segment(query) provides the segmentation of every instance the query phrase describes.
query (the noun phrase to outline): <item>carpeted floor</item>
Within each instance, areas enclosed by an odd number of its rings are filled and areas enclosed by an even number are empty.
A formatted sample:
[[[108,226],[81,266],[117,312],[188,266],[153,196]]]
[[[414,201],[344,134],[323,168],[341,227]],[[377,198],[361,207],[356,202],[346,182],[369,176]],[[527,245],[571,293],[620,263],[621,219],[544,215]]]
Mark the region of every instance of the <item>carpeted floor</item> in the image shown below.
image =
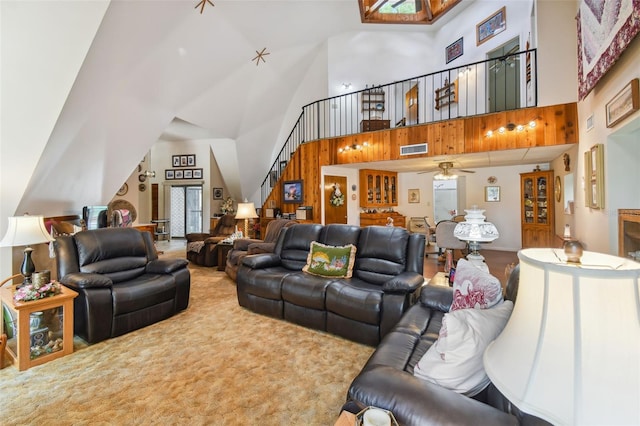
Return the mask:
[[[0,370],[0,425],[46,424],[55,425],[85,424],[120,425],[160,424],[177,425],[333,425],[343,404],[348,386],[373,351],[370,347],[354,343],[335,336],[252,313],[238,306],[234,284],[222,271],[190,265],[192,281],[190,306],[186,311],[162,322],[111,340],[88,346],[77,339],[73,354],[20,373],[12,365]]]

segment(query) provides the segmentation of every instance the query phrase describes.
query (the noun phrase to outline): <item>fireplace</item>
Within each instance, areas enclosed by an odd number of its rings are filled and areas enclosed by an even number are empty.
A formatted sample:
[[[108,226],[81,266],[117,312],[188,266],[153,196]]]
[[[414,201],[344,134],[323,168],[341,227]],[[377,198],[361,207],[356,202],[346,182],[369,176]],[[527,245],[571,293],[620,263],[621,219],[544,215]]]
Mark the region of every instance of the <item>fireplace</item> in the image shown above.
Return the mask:
[[[635,259],[636,261],[640,260],[640,210],[636,209],[620,209],[618,212],[618,231],[619,235],[618,242],[618,255],[622,257],[629,257]]]

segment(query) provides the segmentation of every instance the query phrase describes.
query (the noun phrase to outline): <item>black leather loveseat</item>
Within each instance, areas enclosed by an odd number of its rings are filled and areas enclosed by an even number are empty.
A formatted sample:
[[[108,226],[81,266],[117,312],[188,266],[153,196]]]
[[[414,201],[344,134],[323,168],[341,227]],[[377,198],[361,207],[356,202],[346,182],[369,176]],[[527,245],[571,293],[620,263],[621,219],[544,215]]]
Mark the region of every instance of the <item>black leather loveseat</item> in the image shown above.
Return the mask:
[[[491,384],[480,393],[471,398],[414,376],[413,371],[415,366],[438,337],[444,315],[448,312],[453,300],[452,288],[427,285],[421,291],[420,301],[410,308],[390,333],[385,336],[349,388],[346,402],[343,409],[355,413],[370,405],[391,411],[399,424],[407,426],[448,425],[549,425],[544,420],[525,414],[512,404]],[[519,266],[510,275],[505,299],[515,302],[519,278]]]
[[[89,231],[83,231],[71,236],[60,236],[54,242],[59,281],[80,294],[74,300],[74,333],[89,343],[94,343],[138,329],[167,318],[187,308],[189,302],[190,276],[185,259],[159,259],[150,233],[131,228],[105,228]]]
[[[370,345],[376,345],[385,334],[389,332],[403,314],[417,299],[419,289],[424,282],[423,271],[425,239],[423,234],[411,234],[404,228],[376,226],[363,227],[335,224],[324,226],[317,224],[297,224],[281,230],[273,253],[249,255],[244,258],[237,274],[237,293],[239,304],[253,311],[338,335],[348,339]],[[352,278],[328,278],[303,272],[313,240],[331,246],[356,245],[355,261]]]

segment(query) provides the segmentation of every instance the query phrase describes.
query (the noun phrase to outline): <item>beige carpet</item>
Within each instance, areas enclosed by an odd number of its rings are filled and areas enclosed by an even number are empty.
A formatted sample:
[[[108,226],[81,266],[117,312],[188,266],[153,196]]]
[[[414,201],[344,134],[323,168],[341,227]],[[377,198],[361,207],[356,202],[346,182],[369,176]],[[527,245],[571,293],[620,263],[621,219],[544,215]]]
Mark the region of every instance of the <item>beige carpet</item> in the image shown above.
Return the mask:
[[[0,371],[0,425],[71,424],[134,425],[138,424],[251,425],[333,425],[339,414],[348,386],[372,352],[372,348],[331,335],[252,313],[238,306],[234,283],[223,273],[210,268],[190,266],[192,274],[191,301],[187,311],[162,322],[111,340],[88,346],[77,339],[73,354],[20,373],[11,364]]]

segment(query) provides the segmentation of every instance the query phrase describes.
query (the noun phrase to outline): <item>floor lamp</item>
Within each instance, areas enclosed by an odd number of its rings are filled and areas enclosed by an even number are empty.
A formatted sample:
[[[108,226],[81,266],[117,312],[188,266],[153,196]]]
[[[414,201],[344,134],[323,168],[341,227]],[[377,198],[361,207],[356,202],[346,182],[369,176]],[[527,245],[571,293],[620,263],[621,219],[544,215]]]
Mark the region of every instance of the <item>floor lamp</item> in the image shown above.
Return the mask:
[[[640,300],[640,264],[632,260],[601,253],[571,250],[568,254],[563,249],[540,248],[521,250],[518,254],[520,269],[518,293],[513,312],[504,330],[485,351],[483,360],[485,369],[492,382],[509,401],[524,412],[541,418],[553,424],[640,424]],[[580,254],[578,261],[571,258]]]
[[[238,203],[237,213],[235,217],[237,219],[244,219],[244,237],[249,239],[248,230],[248,220],[252,218],[257,218],[258,216],[253,202],[246,202],[242,203]]]

